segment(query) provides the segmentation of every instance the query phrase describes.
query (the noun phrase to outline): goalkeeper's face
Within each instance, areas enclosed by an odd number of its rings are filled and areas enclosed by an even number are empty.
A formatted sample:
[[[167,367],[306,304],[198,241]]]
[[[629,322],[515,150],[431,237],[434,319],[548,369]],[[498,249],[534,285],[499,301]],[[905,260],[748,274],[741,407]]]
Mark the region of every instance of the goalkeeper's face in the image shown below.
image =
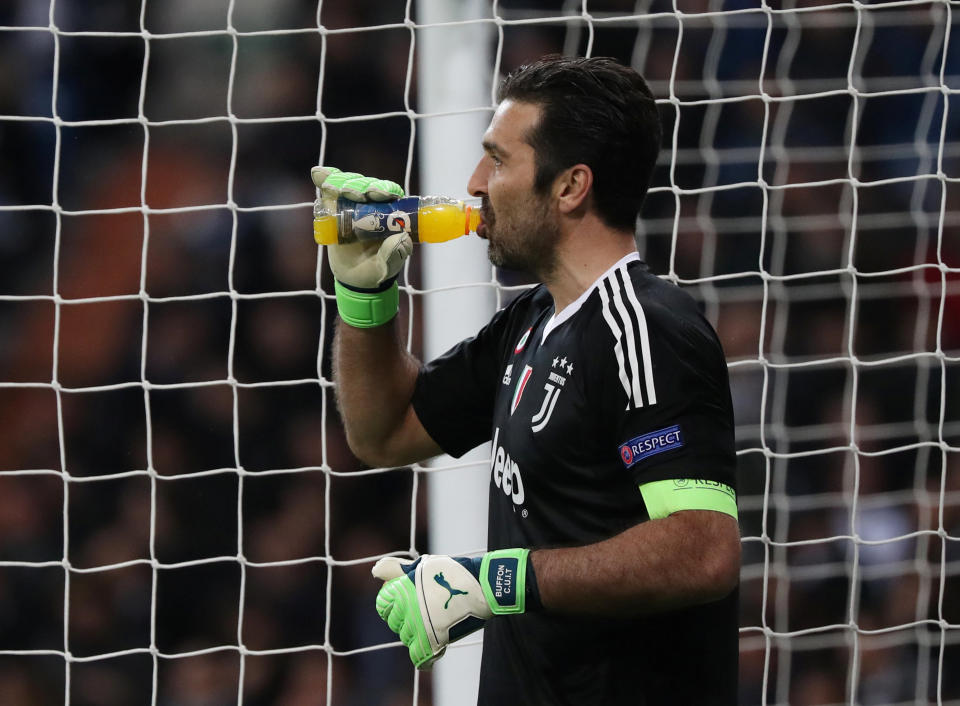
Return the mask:
[[[540,107],[535,104],[506,100],[498,108],[483,139],[484,153],[471,178],[467,188],[471,194],[482,199],[482,223],[477,232],[479,236],[488,240],[488,256],[495,266],[525,271],[544,279],[555,270],[557,245],[560,232],[558,215],[549,194],[541,194],[534,189],[536,166],[534,149],[525,139],[540,118]]]

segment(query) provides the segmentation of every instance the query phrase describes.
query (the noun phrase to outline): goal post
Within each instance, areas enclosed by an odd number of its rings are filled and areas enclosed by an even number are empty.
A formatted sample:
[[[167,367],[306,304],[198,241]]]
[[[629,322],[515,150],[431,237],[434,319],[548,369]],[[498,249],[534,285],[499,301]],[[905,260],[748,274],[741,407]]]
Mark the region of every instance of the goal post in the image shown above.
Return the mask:
[[[728,359],[735,412],[741,542],[740,704],[959,704],[960,690],[960,12],[956,0],[821,3],[714,0],[524,0],[101,2],[18,0],[0,14],[0,171],[0,694],[10,702],[108,706],[186,702],[229,704],[302,703],[437,706],[473,701],[480,648],[476,635],[449,650],[430,678],[414,671],[403,647],[375,614],[371,566],[384,555],[483,551],[489,450],[406,468],[367,468],[351,456],[337,412],[330,356],[336,317],[331,273],[309,234],[314,189],[307,175],[315,161],[406,182],[407,190],[463,197],[500,75],[547,53],[617,57],[646,76],[660,108],[666,138],[638,229],[638,248],[654,272],[689,291],[718,331]],[[430,358],[474,331],[529,281],[491,267],[477,238],[416,248],[402,278],[401,314],[413,348]]]
[[[487,3],[480,0],[453,2],[449,0],[417,0],[417,22],[423,26],[417,32],[419,111],[417,126],[420,151],[420,182],[424,193],[467,197],[466,184],[481,154],[480,140],[492,113],[492,89],[496,76],[492,53],[492,25],[477,20],[489,18]],[[477,333],[496,310],[496,278],[486,255],[486,243],[473,237],[448,242],[444,247],[423,248],[421,258],[423,289],[423,354],[426,361],[440,355],[460,341]],[[487,443],[456,460],[446,456],[431,462],[428,482],[430,552],[455,555],[474,554],[486,548],[487,506],[490,449]],[[479,684],[480,642],[475,635],[462,646],[453,646],[432,671],[434,705],[455,706],[476,693]]]

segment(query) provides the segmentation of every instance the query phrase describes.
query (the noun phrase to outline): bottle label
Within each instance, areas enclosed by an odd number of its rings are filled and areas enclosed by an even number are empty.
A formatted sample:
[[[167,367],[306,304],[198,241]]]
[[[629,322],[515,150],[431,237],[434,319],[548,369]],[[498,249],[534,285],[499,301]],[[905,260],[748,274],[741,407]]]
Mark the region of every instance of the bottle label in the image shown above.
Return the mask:
[[[358,203],[342,198],[338,201],[338,211],[345,214],[352,211],[352,227],[355,237],[359,240],[383,239],[397,233],[405,232],[413,236],[417,233],[419,198],[414,196],[383,203]]]

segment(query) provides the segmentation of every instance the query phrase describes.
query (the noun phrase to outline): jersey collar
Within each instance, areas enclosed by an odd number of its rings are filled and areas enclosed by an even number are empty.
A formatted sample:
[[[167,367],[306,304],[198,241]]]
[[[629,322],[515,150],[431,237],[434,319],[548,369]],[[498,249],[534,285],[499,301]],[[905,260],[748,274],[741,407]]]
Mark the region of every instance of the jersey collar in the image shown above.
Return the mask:
[[[542,346],[549,334],[579,311],[581,307],[602,281],[611,275],[613,271],[633,261],[640,261],[640,256],[638,252],[631,252],[615,263],[605,272],[575,300],[558,313],[554,313],[544,327],[541,342]]]

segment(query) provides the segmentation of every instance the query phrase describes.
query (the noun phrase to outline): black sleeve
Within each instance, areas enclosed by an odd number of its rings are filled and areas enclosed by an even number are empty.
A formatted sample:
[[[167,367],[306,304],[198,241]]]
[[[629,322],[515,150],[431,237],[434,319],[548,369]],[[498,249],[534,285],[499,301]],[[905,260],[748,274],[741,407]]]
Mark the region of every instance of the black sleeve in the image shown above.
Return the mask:
[[[690,300],[688,306],[638,305],[624,307],[619,314],[629,314],[629,323],[621,326],[622,317],[614,312],[605,328],[606,352],[600,357],[595,388],[602,397],[597,403],[604,411],[603,428],[611,433],[604,435],[610,452],[616,454],[625,470],[637,484],[670,479],[703,479],[717,481],[735,488],[735,450],[732,407],[725,356],[715,333]],[[621,332],[619,339],[614,332],[618,327]]]
[[[424,365],[419,372],[412,400],[413,407],[420,421],[431,437],[448,455],[458,457],[491,438],[493,408],[499,380],[503,373],[503,349],[510,324],[510,312],[513,306],[499,311],[487,325],[475,336],[459,343],[443,355]]]

